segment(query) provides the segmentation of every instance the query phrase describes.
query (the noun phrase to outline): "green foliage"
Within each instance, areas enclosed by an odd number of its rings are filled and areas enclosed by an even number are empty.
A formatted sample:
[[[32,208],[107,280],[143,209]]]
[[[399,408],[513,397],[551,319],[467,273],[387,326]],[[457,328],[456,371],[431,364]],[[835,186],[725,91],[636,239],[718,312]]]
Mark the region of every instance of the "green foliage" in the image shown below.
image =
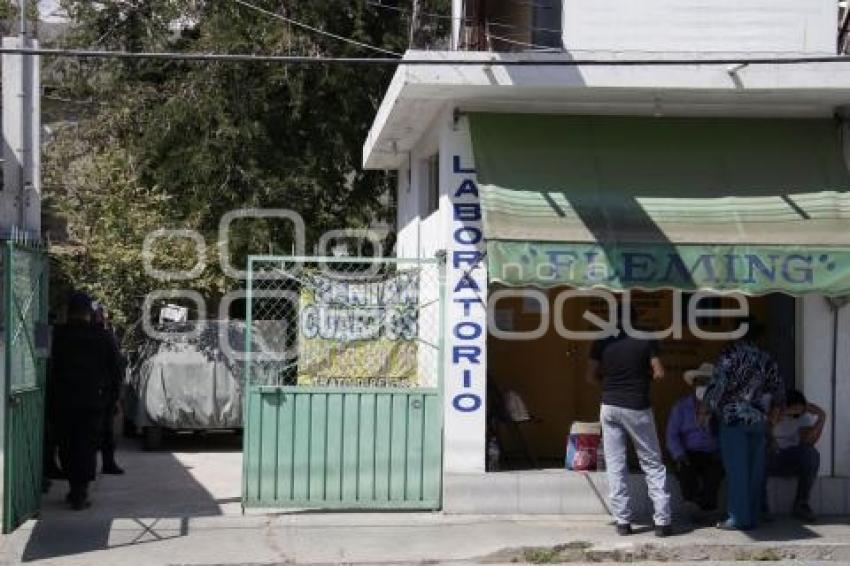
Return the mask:
[[[123,60],[90,60],[55,64],[45,82],[59,97],[94,101],[72,126],[61,129],[46,155],[45,174],[49,209],[67,222],[68,245],[55,247],[58,276],[101,297],[124,319],[135,319],[141,295],[163,285],[144,276],[140,247],[146,234],[157,228],[190,228],[205,235],[208,246],[207,269],[201,278],[180,285],[198,290],[212,301],[239,283],[224,279],[215,256],[218,223],[224,213],[239,208],[289,208],[302,214],[307,226],[307,250],[328,229],[366,226],[389,215],[387,195],[393,184],[390,175],[360,169],[362,145],[394,68],[373,66],[288,66],[265,63],[245,64]],[[375,55],[361,48],[307,32],[228,0],[209,2],[194,0],[63,0],[63,6],[77,23],[69,42],[74,45],[106,49],[353,56]],[[305,2],[250,0],[255,5],[336,34],[401,53],[408,42],[407,13],[370,7],[364,0],[312,0]],[[248,253],[289,253],[292,243],[291,227],[263,221],[241,222],[230,244],[234,265],[243,265]],[[188,269],[195,263],[191,248],[158,246],[153,264]],[[175,22],[185,22],[177,32]]]

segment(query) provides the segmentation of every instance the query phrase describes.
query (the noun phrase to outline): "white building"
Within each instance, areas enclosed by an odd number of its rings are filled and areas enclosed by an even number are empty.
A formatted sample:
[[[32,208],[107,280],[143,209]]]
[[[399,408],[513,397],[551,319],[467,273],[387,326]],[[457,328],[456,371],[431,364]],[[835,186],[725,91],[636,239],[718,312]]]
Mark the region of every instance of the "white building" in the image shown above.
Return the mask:
[[[554,289],[563,286],[742,291],[752,294],[751,309],[766,324],[785,379],[826,410],[831,417],[820,443],[823,479],[812,502],[824,512],[849,512],[850,492],[842,478],[850,475],[850,418],[840,408],[850,401],[850,307],[839,310],[840,296],[850,292],[850,149],[844,117],[850,98],[850,63],[782,61],[787,58],[835,56],[839,5],[833,0],[726,0],[707,2],[576,0],[528,3],[490,1],[486,13],[475,0],[454,0],[453,51],[410,51],[405,58],[434,63],[399,66],[364,145],[364,167],[398,171],[398,257],[429,257],[447,251],[448,285],[444,391],[444,508],[449,511],[580,512],[599,509],[586,479],[563,472],[563,445],[572,420],[595,420],[599,396],[584,386],[583,371],[588,343],[560,338],[555,326],[583,327],[581,302],[559,310]],[[485,473],[488,375],[492,386],[518,392],[541,422],[524,426],[526,439],[541,461],[561,470],[525,474]],[[654,392],[653,402],[662,425],[670,404],[687,390],[678,377],[683,370],[713,358],[722,343],[706,343],[686,334],[663,342],[671,378]],[[542,329],[535,341],[498,340],[486,327],[488,298],[496,325],[506,331]],[[663,326],[674,311],[671,292],[641,295]],[[598,259],[613,277],[593,279],[590,267]],[[516,288],[531,289],[540,300],[510,298]],[[550,274],[535,254],[564,269]],[[673,59],[676,65],[638,64]],[[503,456],[519,448],[506,441]],[[596,64],[558,64],[578,60]]]

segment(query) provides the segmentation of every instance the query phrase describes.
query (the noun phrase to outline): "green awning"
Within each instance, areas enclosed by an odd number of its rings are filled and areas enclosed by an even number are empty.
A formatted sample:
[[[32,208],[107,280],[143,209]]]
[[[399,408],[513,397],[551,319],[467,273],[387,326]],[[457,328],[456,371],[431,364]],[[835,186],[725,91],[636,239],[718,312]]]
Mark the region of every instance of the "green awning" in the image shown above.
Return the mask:
[[[470,116],[474,152],[480,190],[491,280],[511,285],[568,285],[576,287],[714,289],[758,294],[766,292],[850,294],[850,179],[842,150],[841,126],[833,120],[807,119],[653,118],[475,113]]]

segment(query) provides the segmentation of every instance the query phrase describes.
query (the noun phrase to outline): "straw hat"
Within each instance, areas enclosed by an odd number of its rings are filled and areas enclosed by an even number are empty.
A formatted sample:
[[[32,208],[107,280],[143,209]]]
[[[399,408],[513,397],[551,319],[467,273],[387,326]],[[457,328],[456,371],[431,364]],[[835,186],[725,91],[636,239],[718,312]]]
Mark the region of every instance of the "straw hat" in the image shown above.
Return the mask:
[[[714,371],[714,365],[708,362],[703,362],[698,368],[685,371],[683,375],[683,379],[688,385],[693,387],[696,381],[707,381],[711,379]]]

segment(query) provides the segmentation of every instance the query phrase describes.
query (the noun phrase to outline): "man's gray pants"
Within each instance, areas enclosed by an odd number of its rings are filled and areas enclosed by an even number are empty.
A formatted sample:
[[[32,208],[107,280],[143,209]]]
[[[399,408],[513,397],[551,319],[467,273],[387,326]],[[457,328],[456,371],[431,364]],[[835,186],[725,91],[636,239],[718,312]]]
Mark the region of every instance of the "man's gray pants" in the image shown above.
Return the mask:
[[[667,473],[663,462],[653,413],[651,409],[643,410],[634,410],[608,405],[601,405],[601,419],[611,512],[619,525],[632,522],[628,479],[629,475],[627,460],[627,438],[630,438],[636,450],[640,465],[645,474],[649,495],[654,505],[654,523],[659,526],[671,523],[670,496],[667,486]]]

